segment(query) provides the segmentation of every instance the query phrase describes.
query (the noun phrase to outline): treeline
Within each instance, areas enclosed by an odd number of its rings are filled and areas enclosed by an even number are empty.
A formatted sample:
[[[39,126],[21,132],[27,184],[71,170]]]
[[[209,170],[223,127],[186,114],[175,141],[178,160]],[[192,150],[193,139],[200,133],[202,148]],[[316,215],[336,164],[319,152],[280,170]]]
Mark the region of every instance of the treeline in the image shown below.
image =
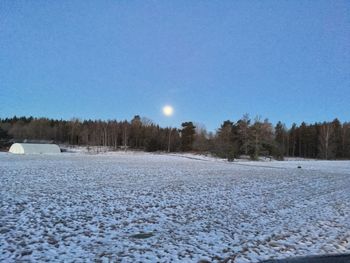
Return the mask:
[[[125,121],[110,120],[106,121],[98,120],[86,120],[82,121],[78,119],[66,120],[57,120],[44,118],[18,117],[0,119],[0,147],[7,147],[13,142],[51,142],[61,144],[92,146],[105,146],[114,149],[135,149],[147,151],[183,151],[204,152],[209,153],[232,160],[243,155],[255,160],[260,156],[272,157],[282,159],[287,156],[294,157],[329,159],[350,159],[350,123],[341,123],[338,119],[328,122],[309,124],[303,122],[300,126],[293,124],[291,128],[287,128],[283,123],[279,122],[274,126],[266,119],[262,121],[259,117],[251,120],[247,114],[235,122],[228,120],[224,122],[215,133],[208,133],[205,128],[190,122],[183,122],[180,129],[172,128],[163,128],[148,119],[136,116],[130,121]]]
[[[266,119],[263,121],[257,117],[253,122],[247,115],[235,123],[226,120],[219,129],[214,139],[217,154],[230,159],[242,155],[249,155],[252,159],[256,159],[260,156],[272,156],[277,159],[282,159],[287,157],[317,158],[322,159],[350,159],[350,123],[341,123],[337,118],[331,122],[308,124],[304,122],[299,125],[293,124],[289,130],[283,123],[279,122],[274,126]]]
[[[148,119],[136,116],[130,121],[122,121],[110,120],[106,121],[98,120],[86,120],[82,121],[78,119],[66,120],[57,120],[44,118],[20,117],[15,117],[12,118],[0,119],[0,134],[3,138],[2,141],[17,142],[51,142],[61,144],[92,146],[107,146],[113,149],[125,148],[140,149],[148,151],[163,151],[168,150],[169,142],[169,133],[170,135],[170,151],[179,151],[180,139],[178,129],[162,128]]]

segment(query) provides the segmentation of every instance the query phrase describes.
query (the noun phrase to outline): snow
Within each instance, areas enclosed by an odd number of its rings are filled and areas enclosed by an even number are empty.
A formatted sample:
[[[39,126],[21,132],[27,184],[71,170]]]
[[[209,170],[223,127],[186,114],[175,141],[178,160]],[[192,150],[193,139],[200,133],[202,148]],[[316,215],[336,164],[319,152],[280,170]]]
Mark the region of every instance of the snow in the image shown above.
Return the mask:
[[[111,261],[132,262],[195,262],[206,259],[214,262],[232,258],[231,262],[256,262],[269,258],[350,252],[350,161],[303,161],[299,160],[280,162],[227,162],[213,158],[178,154],[171,155],[122,152],[93,155],[80,153],[67,153],[59,155],[23,155],[0,154],[0,261],[12,262],[23,261],[107,262]]]

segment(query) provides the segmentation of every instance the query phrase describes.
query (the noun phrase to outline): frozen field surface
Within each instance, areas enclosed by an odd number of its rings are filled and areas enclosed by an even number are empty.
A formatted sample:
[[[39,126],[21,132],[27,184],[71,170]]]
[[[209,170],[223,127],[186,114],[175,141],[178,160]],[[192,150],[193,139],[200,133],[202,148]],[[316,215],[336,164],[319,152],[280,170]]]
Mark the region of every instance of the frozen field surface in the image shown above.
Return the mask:
[[[192,262],[205,259],[216,262],[231,259],[231,262],[257,262],[264,259],[294,256],[350,252],[350,162],[304,161],[270,162],[239,162],[229,163],[211,158],[200,158],[189,155],[155,155],[140,153],[124,153],[93,155],[83,154],[62,154],[58,156],[19,156],[1,153],[0,161],[0,262],[32,261],[99,262]]]

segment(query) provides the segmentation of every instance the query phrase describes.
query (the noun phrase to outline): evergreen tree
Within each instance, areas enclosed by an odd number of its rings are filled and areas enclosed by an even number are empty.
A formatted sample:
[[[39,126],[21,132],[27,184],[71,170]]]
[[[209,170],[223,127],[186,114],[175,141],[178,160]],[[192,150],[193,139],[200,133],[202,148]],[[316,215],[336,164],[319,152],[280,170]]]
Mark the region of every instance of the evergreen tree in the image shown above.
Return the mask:
[[[142,144],[142,134],[143,130],[141,119],[142,118],[138,115],[137,115],[131,120],[130,131],[130,146],[133,148],[140,148],[140,147]]]
[[[350,123],[344,123],[342,129],[342,144],[343,154],[343,158],[348,159],[350,159]]]
[[[192,122],[185,122],[180,126],[182,126],[181,133],[181,150],[184,151],[190,151],[193,149],[193,145],[195,134],[195,127]]]
[[[6,131],[0,127],[0,149],[5,147],[8,146],[9,142],[7,141],[11,138],[10,137]]]
[[[287,155],[294,157],[296,156],[296,152],[297,138],[297,125],[294,123],[293,123],[291,128],[288,133],[288,138],[289,138],[288,142],[289,146],[289,154]]]
[[[275,136],[276,148],[276,152],[274,155],[279,159],[283,159],[286,153],[286,149],[287,133],[286,129],[284,123],[283,125],[280,121],[276,124],[275,129]]]
[[[256,160],[261,155],[265,156],[272,155],[275,151],[274,147],[273,134],[273,129],[271,123],[266,119],[262,122],[258,116],[255,120],[254,124],[250,127],[250,155],[252,159]]]
[[[240,153],[245,154],[243,155],[248,155],[249,152],[250,138],[249,130],[250,126],[250,122],[249,115],[247,114],[245,114],[242,119],[238,120],[236,126],[236,132],[237,136],[238,144],[240,148]]]
[[[343,140],[342,125],[338,119],[337,118],[333,120],[331,124],[333,132],[333,138],[332,143],[334,143],[334,157],[338,159],[343,158],[344,156],[343,150],[343,146],[342,142]]]
[[[238,152],[239,148],[235,140],[233,131],[234,127],[233,122],[226,120],[221,126],[218,131],[216,141],[216,151],[217,155],[221,157],[226,158],[230,161],[232,161],[237,155],[238,157]]]

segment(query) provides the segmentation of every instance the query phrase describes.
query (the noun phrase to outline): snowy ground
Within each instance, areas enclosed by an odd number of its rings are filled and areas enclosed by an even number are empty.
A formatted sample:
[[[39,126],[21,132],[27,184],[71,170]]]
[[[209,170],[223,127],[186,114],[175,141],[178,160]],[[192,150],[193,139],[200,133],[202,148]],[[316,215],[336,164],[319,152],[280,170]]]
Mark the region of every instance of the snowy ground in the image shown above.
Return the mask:
[[[228,163],[210,158],[187,155],[155,155],[140,153],[124,153],[93,155],[81,154],[62,154],[58,156],[20,156],[1,153],[0,161],[0,262],[26,261],[105,262],[196,262],[201,259],[216,261],[232,258],[232,262],[256,262],[263,259],[315,254],[350,253],[350,162],[299,161],[277,162],[246,162]]]

